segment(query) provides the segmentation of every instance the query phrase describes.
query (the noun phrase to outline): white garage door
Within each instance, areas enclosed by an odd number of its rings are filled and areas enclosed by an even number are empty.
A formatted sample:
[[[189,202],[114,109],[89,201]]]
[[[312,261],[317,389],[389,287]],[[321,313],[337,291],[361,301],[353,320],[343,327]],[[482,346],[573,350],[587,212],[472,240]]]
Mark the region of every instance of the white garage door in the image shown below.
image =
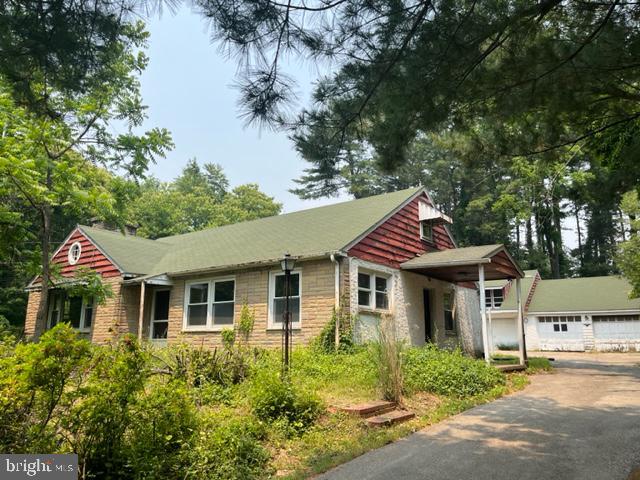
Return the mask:
[[[630,342],[635,343],[640,343],[640,315],[592,315],[593,322],[594,340],[597,342],[601,341],[612,344],[618,342],[622,344],[626,344]]]
[[[542,316],[538,318],[538,333],[541,350],[552,350],[581,351],[585,350],[583,338],[583,326],[581,322],[581,316]]]

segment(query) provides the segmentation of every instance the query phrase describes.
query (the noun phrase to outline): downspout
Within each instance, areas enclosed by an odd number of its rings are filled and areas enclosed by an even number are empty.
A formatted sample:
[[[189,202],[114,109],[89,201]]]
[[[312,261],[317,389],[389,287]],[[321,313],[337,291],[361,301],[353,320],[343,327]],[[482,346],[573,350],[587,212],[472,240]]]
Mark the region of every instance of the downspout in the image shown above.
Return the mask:
[[[330,257],[331,262],[334,263],[334,296],[335,294],[334,303],[335,331],[335,346],[336,352],[339,348],[340,340],[340,316],[339,312],[340,306],[340,267],[339,262],[335,254],[331,254]]]
[[[142,342],[143,332],[144,314],[144,310],[145,290],[146,282],[141,280],[140,297],[139,313],[138,326],[138,340]]]

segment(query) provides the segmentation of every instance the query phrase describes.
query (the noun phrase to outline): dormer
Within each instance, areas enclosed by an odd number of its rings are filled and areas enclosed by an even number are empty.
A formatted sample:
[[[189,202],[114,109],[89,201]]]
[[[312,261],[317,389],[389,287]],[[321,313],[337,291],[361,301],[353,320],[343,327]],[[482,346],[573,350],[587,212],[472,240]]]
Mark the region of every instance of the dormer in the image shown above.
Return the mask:
[[[425,201],[420,201],[418,205],[420,228],[420,234],[421,240],[431,243],[434,241],[433,232],[433,226],[441,224],[452,224],[452,219]]]

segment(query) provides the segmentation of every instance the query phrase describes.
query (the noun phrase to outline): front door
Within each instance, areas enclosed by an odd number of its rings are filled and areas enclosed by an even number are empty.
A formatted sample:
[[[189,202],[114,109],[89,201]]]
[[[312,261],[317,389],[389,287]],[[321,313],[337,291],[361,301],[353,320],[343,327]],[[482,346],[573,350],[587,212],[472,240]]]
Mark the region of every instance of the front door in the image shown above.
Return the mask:
[[[432,329],[431,315],[430,296],[430,289],[423,289],[424,320],[425,343],[433,342]]]
[[[158,290],[154,292],[154,300],[151,319],[150,330],[150,339],[155,342],[162,343],[167,340],[168,326],[170,290]]]

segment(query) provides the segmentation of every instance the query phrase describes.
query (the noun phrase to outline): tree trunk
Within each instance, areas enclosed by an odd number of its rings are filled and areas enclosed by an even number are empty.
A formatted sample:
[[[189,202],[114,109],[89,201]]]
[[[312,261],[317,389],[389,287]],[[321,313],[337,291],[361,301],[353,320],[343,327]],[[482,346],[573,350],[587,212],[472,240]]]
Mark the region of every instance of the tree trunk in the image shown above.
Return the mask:
[[[557,197],[553,197],[552,202],[552,223],[551,228],[553,243],[552,272],[555,273],[554,278],[561,278],[562,273],[561,268],[562,264],[563,246],[562,237],[561,214],[559,203],[559,199]]]
[[[49,262],[51,234],[51,209],[49,205],[44,205],[41,211],[42,221],[41,244],[41,254],[42,270],[40,278],[41,295],[36,318],[35,330],[34,335],[38,336],[45,330],[49,303],[48,293],[50,281],[50,264]]]
[[[581,229],[580,225],[579,210],[577,204],[574,204],[574,211],[576,222],[577,237],[578,245],[578,253],[580,268],[582,269],[584,265],[583,251],[582,240]]]
[[[526,225],[526,248],[530,254],[533,250],[533,231],[532,220],[530,216],[527,218]]]

